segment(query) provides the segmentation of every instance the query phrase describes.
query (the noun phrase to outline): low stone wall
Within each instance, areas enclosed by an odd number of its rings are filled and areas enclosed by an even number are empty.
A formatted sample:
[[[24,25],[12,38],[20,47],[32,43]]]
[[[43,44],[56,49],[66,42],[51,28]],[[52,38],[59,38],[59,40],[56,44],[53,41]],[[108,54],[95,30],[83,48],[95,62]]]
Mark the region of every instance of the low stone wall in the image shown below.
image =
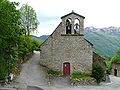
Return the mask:
[[[71,85],[74,86],[87,85],[97,85],[97,83],[95,79],[93,78],[88,78],[90,79],[85,79],[75,80],[71,80]]]

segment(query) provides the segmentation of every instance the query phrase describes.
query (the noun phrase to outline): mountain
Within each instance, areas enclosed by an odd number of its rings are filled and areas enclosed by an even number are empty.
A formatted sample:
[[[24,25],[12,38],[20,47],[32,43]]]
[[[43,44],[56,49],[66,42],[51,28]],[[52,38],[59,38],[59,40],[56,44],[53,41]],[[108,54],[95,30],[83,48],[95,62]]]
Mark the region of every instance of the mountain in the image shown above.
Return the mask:
[[[39,37],[32,35],[31,34],[32,37],[37,39],[41,41],[45,41],[49,36],[50,35],[43,35]]]
[[[120,47],[120,37],[116,35],[112,35],[106,34],[102,32],[94,32],[86,34],[85,33],[85,38],[89,41],[94,45],[93,47],[95,50],[97,52],[104,57],[110,57],[116,54],[116,52]]]
[[[106,28],[101,28],[87,27],[85,29],[85,38],[92,43],[93,43],[94,47],[94,50],[104,57],[110,57],[114,55],[115,55],[117,50],[120,49],[120,27],[111,27],[113,26]]]
[[[120,27],[113,27],[113,26],[106,28],[96,28],[92,26],[90,27],[86,27],[85,30],[85,35],[86,33],[95,32],[102,32],[106,34],[113,35],[120,35]]]
[[[86,39],[94,45],[93,48],[95,51],[104,57],[110,57],[116,54],[116,52],[120,47],[120,29],[119,27],[115,27],[101,28],[90,27],[86,27],[84,32],[85,36]],[[47,39],[49,35],[43,35],[39,37],[34,36],[37,38],[37,39],[42,41],[46,40],[46,37]]]

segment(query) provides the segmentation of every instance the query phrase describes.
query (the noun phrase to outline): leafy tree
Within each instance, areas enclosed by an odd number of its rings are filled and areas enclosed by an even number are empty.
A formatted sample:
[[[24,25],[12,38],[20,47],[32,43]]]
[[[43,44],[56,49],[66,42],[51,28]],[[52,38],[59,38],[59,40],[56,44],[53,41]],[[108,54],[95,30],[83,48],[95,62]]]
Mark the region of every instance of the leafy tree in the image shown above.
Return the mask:
[[[20,4],[15,2],[10,2],[6,0],[2,0],[1,2],[0,0],[0,81],[1,79],[5,80],[7,78],[7,74],[9,74],[14,71],[11,71],[17,66],[15,65],[19,65],[21,61],[21,59],[25,59],[24,58],[27,54],[32,52],[37,49],[38,49],[39,44],[38,46],[38,43],[40,43],[32,38],[32,37],[24,35],[25,28],[23,27],[24,23],[21,22],[21,15],[20,11],[16,9],[16,5],[17,6]],[[35,28],[30,25],[29,29],[31,30],[31,26],[33,28],[32,31]],[[29,35],[30,32],[26,33]]]
[[[112,66],[112,62],[120,63],[120,49],[116,52],[118,53],[111,58],[109,57],[110,58],[106,58],[105,63],[106,61],[107,69],[107,73],[110,74],[111,72]]]
[[[0,0],[0,3],[4,1],[5,0]]]
[[[35,11],[32,7],[27,4],[24,5],[20,8],[21,16],[22,27],[24,28],[25,32],[24,31],[25,35],[30,35],[30,33],[35,31],[37,29],[38,23],[37,16]]]
[[[117,54],[111,58],[112,62],[118,62],[119,64],[120,60],[120,48],[117,52]]]
[[[17,55],[16,56],[17,52],[17,46],[19,38],[20,34],[21,36],[20,21],[20,15],[19,10],[16,10],[16,6],[18,6],[18,3],[14,2],[10,2],[6,0],[2,0],[4,1],[0,2],[0,62],[3,62],[1,63],[0,64],[1,67],[2,65],[2,68],[0,68],[0,72],[2,72],[4,73],[0,73],[1,74],[0,76],[6,76],[9,70],[8,71],[8,66],[10,66],[12,69],[13,63],[14,61]],[[1,77],[1,79],[3,78],[4,80],[4,77]],[[10,63],[12,65],[9,65]],[[3,71],[4,68],[4,72]]]

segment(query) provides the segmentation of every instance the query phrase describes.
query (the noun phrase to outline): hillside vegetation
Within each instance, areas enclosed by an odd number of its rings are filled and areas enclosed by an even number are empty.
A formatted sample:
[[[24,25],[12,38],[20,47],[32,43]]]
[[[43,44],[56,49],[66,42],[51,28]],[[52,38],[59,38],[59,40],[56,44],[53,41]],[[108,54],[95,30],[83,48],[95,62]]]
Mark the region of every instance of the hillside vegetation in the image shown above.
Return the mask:
[[[85,34],[85,38],[91,42],[92,43],[93,43],[95,51],[105,57],[110,57],[116,54],[116,52],[120,47],[120,37],[116,35],[117,36],[113,35],[109,35],[104,33],[98,32],[93,32],[91,33]]]

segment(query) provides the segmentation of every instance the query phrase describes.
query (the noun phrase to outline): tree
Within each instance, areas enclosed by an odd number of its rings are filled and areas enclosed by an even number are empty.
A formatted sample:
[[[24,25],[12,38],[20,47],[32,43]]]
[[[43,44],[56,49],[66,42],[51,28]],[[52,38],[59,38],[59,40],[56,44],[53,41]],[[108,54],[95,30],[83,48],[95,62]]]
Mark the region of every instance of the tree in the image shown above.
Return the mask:
[[[120,49],[116,52],[118,53],[111,58],[112,62],[118,62],[119,64],[120,60]]]
[[[10,68],[12,68],[13,62],[15,62],[17,51],[17,46],[19,39],[20,34],[21,36],[20,21],[20,15],[19,10],[16,10],[16,5],[17,7],[19,3],[14,2],[10,2],[6,0],[2,0],[2,2],[0,2],[0,79],[5,79],[5,76],[8,74],[10,74]]]
[[[1,3],[5,0],[0,0],[0,4]]]
[[[37,50],[38,45],[34,42],[30,36],[28,36],[24,35],[24,30],[26,29],[22,26],[25,25],[22,23],[21,25],[21,17],[20,10],[17,10],[16,7],[20,4],[15,2],[10,2],[6,0],[2,0],[1,2],[0,0],[0,79],[4,80],[10,76],[10,73],[13,73],[15,67],[20,65],[21,63],[20,64],[21,58],[22,58],[27,54],[33,52],[36,48]]]
[[[38,23],[37,16],[35,11],[32,7],[27,4],[24,5],[20,8],[21,16],[22,27],[25,29],[25,33],[24,31],[25,35],[30,35],[30,33],[35,31],[37,29]]]

